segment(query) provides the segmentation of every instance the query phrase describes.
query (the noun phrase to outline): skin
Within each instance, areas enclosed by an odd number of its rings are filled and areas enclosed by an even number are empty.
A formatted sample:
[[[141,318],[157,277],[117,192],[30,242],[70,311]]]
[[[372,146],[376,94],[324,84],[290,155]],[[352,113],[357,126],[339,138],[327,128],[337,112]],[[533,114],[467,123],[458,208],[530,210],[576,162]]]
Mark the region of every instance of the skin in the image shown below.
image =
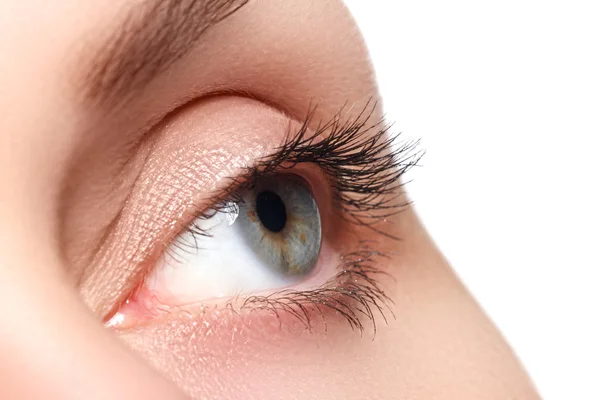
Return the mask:
[[[267,312],[227,313],[216,307],[190,307],[187,313],[172,312],[154,322],[120,330],[107,329],[104,324],[160,254],[160,245],[178,232],[168,230],[178,218],[183,225],[190,206],[207,207],[209,195],[227,185],[224,176],[233,176],[281,142],[289,126],[297,126],[311,105],[318,104],[315,122],[326,121],[346,105],[344,118],[354,118],[362,107],[378,95],[368,55],[353,21],[340,1],[254,1],[206,33],[195,49],[115,109],[83,100],[80,86],[73,81],[102,38],[122,22],[126,1],[72,1],[8,0],[0,14],[0,110],[0,222],[0,357],[0,398],[53,398],[170,399],[189,398],[259,399],[301,398],[328,399],[537,399],[536,393],[510,348],[458,280],[410,208],[382,223],[382,228],[402,241],[376,236],[377,249],[394,255],[378,263],[390,276],[381,278],[396,318],[376,316],[376,336],[366,320],[363,334],[349,329],[345,321],[333,312],[317,321],[311,332],[289,315],[279,321]],[[332,248],[358,246],[361,239],[374,237],[372,232],[356,226],[332,242]],[[346,231],[333,219],[324,225],[324,236]],[[381,109],[375,108],[373,120],[381,118]]]

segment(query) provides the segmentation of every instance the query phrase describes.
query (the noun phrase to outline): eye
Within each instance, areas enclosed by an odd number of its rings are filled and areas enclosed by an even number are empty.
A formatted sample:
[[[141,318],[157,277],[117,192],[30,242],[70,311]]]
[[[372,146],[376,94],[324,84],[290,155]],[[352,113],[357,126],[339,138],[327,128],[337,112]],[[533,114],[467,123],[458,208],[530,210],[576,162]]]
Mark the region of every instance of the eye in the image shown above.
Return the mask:
[[[389,256],[376,248],[382,238],[396,238],[389,230],[388,218],[401,212],[405,204],[399,193],[401,187],[400,176],[418,161],[419,153],[413,153],[415,145],[410,143],[395,150],[389,147],[394,138],[388,138],[388,125],[367,123],[370,114],[366,114],[345,124],[336,119],[322,125],[314,132],[307,131],[312,113],[295,133],[290,133],[282,145],[240,175],[231,177],[235,184],[225,192],[212,192],[208,209],[198,210],[192,201],[174,206],[173,221],[188,221],[187,225],[177,227],[181,222],[166,222],[163,245],[157,247],[158,262],[150,256],[145,272],[136,287],[108,320],[107,325],[127,329],[149,320],[163,321],[191,317],[201,318],[209,311],[231,310],[234,315],[249,315],[255,310],[261,315],[275,317],[280,324],[283,312],[310,328],[313,319],[336,315],[346,320],[353,329],[363,330],[362,316],[374,323],[374,312],[383,314],[390,300],[379,285],[381,259]],[[169,234],[177,234],[174,239],[168,240]]]
[[[255,189],[246,193],[240,204],[239,225],[239,233],[251,252],[247,255],[250,260],[254,254],[256,259],[254,264],[269,269],[276,274],[291,279],[304,276],[311,273],[318,258],[321,242],[321,222],[318,207],[310,189],[303,179],[293,175],[280,175],[261,180]]]
[[[321,249],[322,231],[320,212],[313,192],[307,181],[298,175],[287,173],[278,173],[258,178],[250,187],[232,195],[219,206],[212,208],[194,219],[170,244],[154,270],[146,280],[142,293],[146,293],[144,306],[149,309],[158,305],[179,306],[213,299],[287,288],[305,280],[315,273]]]

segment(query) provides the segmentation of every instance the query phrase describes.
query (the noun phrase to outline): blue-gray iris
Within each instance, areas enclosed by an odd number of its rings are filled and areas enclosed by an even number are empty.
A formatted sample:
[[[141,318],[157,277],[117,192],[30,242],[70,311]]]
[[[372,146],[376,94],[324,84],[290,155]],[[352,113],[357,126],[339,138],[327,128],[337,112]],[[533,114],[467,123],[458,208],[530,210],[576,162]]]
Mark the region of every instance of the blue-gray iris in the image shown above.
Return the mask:
[[[239,204],[239,216],[236,222],[236,227],[241,230],[244,238],[260,260],[270,268],[279,273],[300,276],[306,275],[312,271],[318,259],[321,242],[321,222],[318,207],[310,189],[304,180],[297,176],[288,174],[280,174],[266,177],[260,180],[253,189],[245,193],[242,200]]]

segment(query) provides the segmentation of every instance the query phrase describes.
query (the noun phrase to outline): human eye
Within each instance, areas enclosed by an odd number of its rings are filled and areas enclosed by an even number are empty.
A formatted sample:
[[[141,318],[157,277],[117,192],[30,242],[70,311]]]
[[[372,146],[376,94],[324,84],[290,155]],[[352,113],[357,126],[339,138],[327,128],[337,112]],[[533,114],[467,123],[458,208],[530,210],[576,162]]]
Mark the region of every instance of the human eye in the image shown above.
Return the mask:
[[[367,320],[375,330],[375,314],[379,314],[386,320],[391,302],[380,281],[380,275],[387,273],[381,268],[380,258],[389,256],[372,238],[398,239],[390,233],[387,219],[402,211],[406,204],[400,178],[420,158],[413,142],[401,146],[384,121],[372,121],[374,105],[370,103],[351,121],[343,121],[344,109],[329,121],[319,123],[313,130],[315,108],[310,111],[303,122],[288,132],[282,144],[236,176],[231,176],[227,187],[212,194],[207,206],[199,207],[193,204],[180,212],[181,217],[165,240],[161,253],[152,267],[147,270],[136,287],[107,320],[107,325],[120,330],[184,317],[190,318],[210,312],[231,312],[237,315],[270,318],[277,322],[292,320],[310,329],[317,322],[327,323],[329,318],[342,318],[351,328],[362,331]]]

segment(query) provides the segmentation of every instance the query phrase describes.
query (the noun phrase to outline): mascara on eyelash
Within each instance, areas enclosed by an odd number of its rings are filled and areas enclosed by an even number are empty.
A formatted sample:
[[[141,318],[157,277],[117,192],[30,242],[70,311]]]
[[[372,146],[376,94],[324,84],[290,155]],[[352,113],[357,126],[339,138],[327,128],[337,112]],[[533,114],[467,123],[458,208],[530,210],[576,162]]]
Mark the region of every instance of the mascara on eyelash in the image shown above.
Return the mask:
[[[273,154],[259,160],[255,166],[248,168],[246,173],[236,178],[229,178],[233,182],[224,191],[216,195],[213,204],[217,204],[208,210],[197,213],[197,218],[204,218],[219,210],[218,204],[224,205],[229,201],[240,201],[239,192],[253,188],[260,178],[281,171],[289,170],[303,163],[313,164],[319,167],[329,179],[334,194],[335,208],[343,218],[352,223],[367,227],[377,233],[393,239],[400,239],[376,226],[383,220],[402,212],[410,203],[403,199],[401,177],[411,168],[418,165],[424,153],[419,147],[419,140],[399,142],[400,134],[390,134],[391,124],[382,119],[370,124],[377,105],[370,100],[354,119],[343,121],[344,109],[340,110],[332,119],[327,122],[318,124],[314,132],[309,131],[317,110],[316,106],[310,108],[298,132],[288,134],[283,144],[279,146]],[[196,234],[210,234],[197,228]]]

